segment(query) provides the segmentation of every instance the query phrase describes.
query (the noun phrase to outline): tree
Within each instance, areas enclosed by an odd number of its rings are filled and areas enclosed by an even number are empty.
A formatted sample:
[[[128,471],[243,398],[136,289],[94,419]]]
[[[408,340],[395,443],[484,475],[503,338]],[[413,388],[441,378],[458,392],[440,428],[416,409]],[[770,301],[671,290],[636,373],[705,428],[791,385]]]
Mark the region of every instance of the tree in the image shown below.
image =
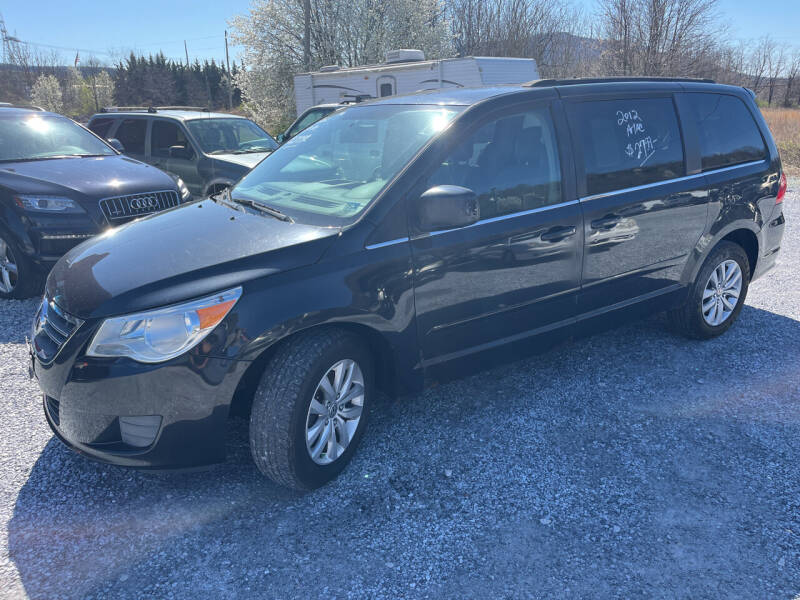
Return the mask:
[[[604,56],[605,69],[609,75],[690,76],[704,77],[715,68],[713,57],[717,55],[723,31],[717,12],[717,0],[600,0],[600,11],[599,16],[607,46]]]
[[[35,82],[32,88],[31,96],[31,100],[33,104],[49,111],[59,113],[63,111],[62,91],[59,83],[55,76],[51,75],[41,75]]]
[[[98,111],[103,107],[113,104],[114,92],[115,85],[113,80],[106,69],[102,69],[96,76],[92,77],[90,85],[95,106],[95,110]]]
[[[258,122],[276,128],[286,123],[294,112],[293,85],[294,74],[332,64],[351,66],[381,62],[387,50],[404,47],[421,49],[430,57],[449,56],[449,30],[442,1],[435,0],[309,0],[306,11],[297,0],[253,0],[248,14],[236,17],[231,21],[233,42],[244,47],[244,62],[248,68],[239,70],[234,80],[241,89],[246,108]]]
[[[793,95],[797,81],[798,75],[800,75],[800,48],[794,49],[794,51],[788,63],[786,71],[786,80],[783,103],[784,107],[791,107]]]

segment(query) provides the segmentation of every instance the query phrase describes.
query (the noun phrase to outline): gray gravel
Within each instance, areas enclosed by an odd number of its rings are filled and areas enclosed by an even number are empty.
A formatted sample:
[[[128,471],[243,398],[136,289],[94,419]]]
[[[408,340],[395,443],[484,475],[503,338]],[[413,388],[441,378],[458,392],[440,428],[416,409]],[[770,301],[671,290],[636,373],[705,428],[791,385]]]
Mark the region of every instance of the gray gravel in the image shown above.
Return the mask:
[[[0,593],[3,597],[66,598],[229,598],[638,597],[698,597],[789,598],[800,592],[800,196],[793,190],[786,199],[787,227],[779,268],[753,285],[738,324],[721,339],[699,344],[674,336],[658,317],[584,340],[394,402],[381,401],[354,462],[335,483],[306,496],[286,491],[259,477],[248,456],[245,422],[233,422],[230,460],[225,464],[203,472],[155,475],[98,465],[69,452],[52,436],[45,423],[36,386],[27,380],[24,341],[35,302],[0,303],[0,393],[3,421],[0,439]]]

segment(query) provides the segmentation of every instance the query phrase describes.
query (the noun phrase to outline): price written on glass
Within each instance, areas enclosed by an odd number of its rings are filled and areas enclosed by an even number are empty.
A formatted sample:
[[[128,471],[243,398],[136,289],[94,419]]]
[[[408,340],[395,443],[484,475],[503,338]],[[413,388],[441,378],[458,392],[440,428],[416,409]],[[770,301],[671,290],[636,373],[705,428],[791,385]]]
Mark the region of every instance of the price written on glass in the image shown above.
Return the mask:
[[[625,148],[625,153],[628,157],[639,161],[640,166],[643,166],[656,151],[655,144],[658,138],[652,138],[650,135],[646,135],[646,127],[637,110],[633,109],[626,111],[618,110],[616,113],[617,125],[623,128],[629,141]]]

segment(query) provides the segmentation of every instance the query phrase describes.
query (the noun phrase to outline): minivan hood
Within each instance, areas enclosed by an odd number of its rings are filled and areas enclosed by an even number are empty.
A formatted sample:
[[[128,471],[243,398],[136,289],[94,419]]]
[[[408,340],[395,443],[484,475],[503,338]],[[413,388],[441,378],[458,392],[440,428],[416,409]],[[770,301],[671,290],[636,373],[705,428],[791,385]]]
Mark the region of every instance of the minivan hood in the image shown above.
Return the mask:
[[[339,229],[284,222],[273,217],[245,212],[208,200],[189,204],[141,219],[109,231],[77,246],[58,261],[47,279],[46,292],[64,311],[84,319],[112,316],[167,305],[234,287],[250,280],[316,262],[338,233]]]
[[[257,152],[253,153],[233,154],[232,153],[224,154],[214,154],[213,158],[241,165],[248,168],[252,168],[268,155],[271,153],[269,152]]]
[[[151,166],[121,155],[98,157],[68,158],[0,163],[0,184],[20,193],[65,193],[71,196],[84,196],[96,199],[134,193],[176,189],[176,183],[169,175]]]

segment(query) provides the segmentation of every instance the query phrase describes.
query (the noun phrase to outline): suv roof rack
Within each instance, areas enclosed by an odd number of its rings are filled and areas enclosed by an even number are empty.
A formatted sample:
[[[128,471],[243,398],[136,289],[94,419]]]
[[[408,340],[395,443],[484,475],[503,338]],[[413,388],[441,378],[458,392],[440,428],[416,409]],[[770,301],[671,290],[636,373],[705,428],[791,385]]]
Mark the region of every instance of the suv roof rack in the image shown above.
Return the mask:
[[[138,106],[109,106],[107,107],[102,107],[100,112],[106,113],[123,112],[139,112],[156,113],[160,110],[174,110],[197,111],[210,112],[210,109],[206,107],[188,106],[150,106],[146,107]]]
[[[521,84],[525,87],[538,87],[561,86],[583,84],[606,83],[639,82],[682,82],[705,83],[717,83],[711,79],[689,78],[651,77],[641,76],[622,76],[618,77],[586,78],[562,79],[540,79]]]
[[[9,102],[0,102],[0,108],[15,108],[28,109],[38,111],[43,111],[45,110],[41,107],[34,105]]]

